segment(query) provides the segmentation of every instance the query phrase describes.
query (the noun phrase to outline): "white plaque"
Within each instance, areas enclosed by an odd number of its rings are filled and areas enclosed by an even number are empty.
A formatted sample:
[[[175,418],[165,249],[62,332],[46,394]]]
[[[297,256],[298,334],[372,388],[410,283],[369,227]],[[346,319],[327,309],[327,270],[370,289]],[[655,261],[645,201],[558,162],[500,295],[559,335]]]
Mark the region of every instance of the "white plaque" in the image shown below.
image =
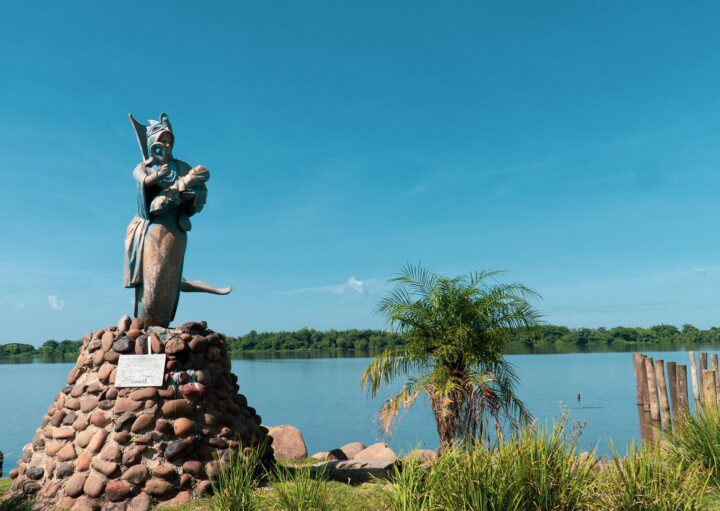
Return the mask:
[[[163,385],[166,355],[162,354],[160,355],[120,355],[118,362],[115,384],[117,388],[128,387],[159,387]]]

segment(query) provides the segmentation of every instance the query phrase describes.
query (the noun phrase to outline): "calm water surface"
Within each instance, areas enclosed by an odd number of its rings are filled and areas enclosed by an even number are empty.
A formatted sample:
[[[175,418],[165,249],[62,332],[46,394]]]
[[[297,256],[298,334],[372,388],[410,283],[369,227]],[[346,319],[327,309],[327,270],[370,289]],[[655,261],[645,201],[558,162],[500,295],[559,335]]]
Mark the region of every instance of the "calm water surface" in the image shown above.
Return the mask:
[[[398,451],[417,447],[436,448],[438,443],[433,418],[425,401],[404,416],[390,439],[378,434],[376,414],[382,402],[381,398],[373,400],[359,391],[360,376],[371,358],[266,358],[255,356],[233,361],[232,368],[239,379],[240,391],[257,410],[266,425],[293,424],[302,431],[310,453],[333,449],[355,440],[368,444],[383,439]],[[608,439],[623,447],[632,440],[640,440],[631,353],[627,352],[591,353],[537,354],[508,355],[520,378],[519,393],[537,419],[544,421],[558,416],[563,410],[563,404],[569,406],[571,418],[588,422],[581,440],[583,450],[596,446],[601,453],[608,453]],[[8,471],[16,462],[24,444],[30,440],[57,392],[63,387],[73,363],[28,363],[24,364],[0,364],[0,451],[5,452],[5,467]],[[645,351],[648,355],[685,364],[689,362],[686,351]]]

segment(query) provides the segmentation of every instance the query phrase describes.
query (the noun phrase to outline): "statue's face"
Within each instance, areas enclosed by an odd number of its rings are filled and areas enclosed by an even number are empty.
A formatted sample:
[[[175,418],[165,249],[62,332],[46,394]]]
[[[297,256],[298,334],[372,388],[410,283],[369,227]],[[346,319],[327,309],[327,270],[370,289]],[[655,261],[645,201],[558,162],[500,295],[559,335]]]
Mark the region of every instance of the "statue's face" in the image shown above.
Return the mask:
[[[172,152],[174,141],[172,133],[166,131],[166,132],[161,133],[156,142],[153,143],[150,148],[150,153],[155,163],[161,165],[169,162],[172,158]]]

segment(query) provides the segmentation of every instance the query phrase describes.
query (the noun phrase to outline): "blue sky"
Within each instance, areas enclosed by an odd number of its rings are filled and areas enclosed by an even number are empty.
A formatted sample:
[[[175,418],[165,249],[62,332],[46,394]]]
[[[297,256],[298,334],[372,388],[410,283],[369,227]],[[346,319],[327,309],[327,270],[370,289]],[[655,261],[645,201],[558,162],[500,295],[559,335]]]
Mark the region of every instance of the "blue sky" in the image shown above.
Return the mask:
[[[442,273],[457,274],[481,268],[501,268],[544,295],[538,306],[548,321],[575,326],[677,324],[716,325],[720,316],[720,77],[717,3],[684,5],[656,2],[314,2],[35,3],[7,2],[0,7],[0,159],[3,168],[2,235],[0,261],[0,342],[72,338],[112,323],[131,309],[132,291],[122,288],[122,242],[136,204],[131,173],[140,156],[126,113],[144,120],[168,111],[176,131],[176,156],[210,168],[208,207],[193,221],[184,276],[237,287],[231,296],[183,295],[177,320],[206,319],[214,328],[235,335],[255,330],[384,326],[371,312],[389,278],[406,262],[419,262]]]

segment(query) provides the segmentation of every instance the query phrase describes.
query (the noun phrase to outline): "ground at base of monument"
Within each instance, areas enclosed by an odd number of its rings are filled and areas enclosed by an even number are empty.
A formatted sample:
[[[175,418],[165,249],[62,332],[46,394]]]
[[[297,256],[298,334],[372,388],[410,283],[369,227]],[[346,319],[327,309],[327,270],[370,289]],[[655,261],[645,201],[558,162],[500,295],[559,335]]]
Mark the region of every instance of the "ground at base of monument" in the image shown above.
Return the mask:
[[[384,509],[381,493],[381,485],[367,484],[360,486],[352,486],[342,483],[330,481],[325,483],[329,501],[332,509],[344,511],[359,511]],[[257,489],[258,505],[257,511],[276,511],[278,507],[278,498],[273,486]],[[176,505],[161,505],[154,509],[169,511],[210,511],[210,498],[200,498],[186,504]],[[0,509],[2,509],[2,503],[11,485],[10,478],[1,478],[0,483]]]
[[[340,511],[364,511],[371,510],[376,511],[386,509],[381,494],[383,485],[366,483],[362,486],[353,486],[338,482],[329,481],[324,483],[327,491],[328,508]],[[276,511],[284,508],[280,506],[276,491],[272,485],[267,487],[259,488],[256,492],[258,499],[257,511]],[[202,498],[186,504],[171,506],[161,506],[157,508],[167,511],[210,511],[210,498]]]

